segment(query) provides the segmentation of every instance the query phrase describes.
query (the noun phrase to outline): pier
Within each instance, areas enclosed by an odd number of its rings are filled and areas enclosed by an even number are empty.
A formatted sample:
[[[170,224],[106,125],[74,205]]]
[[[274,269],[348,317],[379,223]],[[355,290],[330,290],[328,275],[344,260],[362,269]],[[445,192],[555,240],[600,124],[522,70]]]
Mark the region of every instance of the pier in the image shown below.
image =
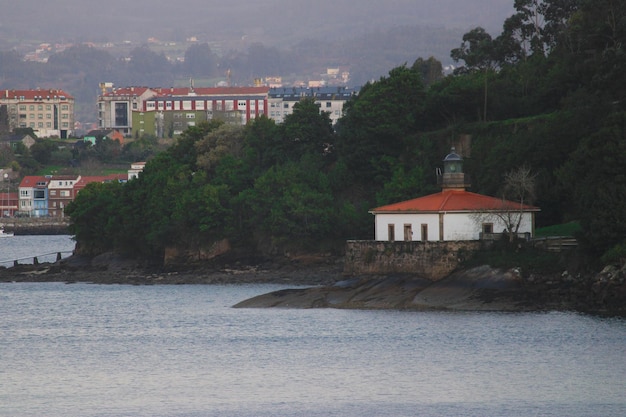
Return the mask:
[[[36,256],[28,256],[17,258],[2,260],[0,260],[0,267],[10,267],[10,265],[17,267],[18,265],[25,264],[38,265],[41,263],[51,263],[60,261],[60,260],[73,254],[74,251],[58,251],[35,255]],[[32,260],[32,263],[22,262],[26,260]]]
[[[12,232],[16,235],[65,235],[69,234],[69,218],[43,217],[2,217],[0,220],[0,227],[4,227],[5,231]]]

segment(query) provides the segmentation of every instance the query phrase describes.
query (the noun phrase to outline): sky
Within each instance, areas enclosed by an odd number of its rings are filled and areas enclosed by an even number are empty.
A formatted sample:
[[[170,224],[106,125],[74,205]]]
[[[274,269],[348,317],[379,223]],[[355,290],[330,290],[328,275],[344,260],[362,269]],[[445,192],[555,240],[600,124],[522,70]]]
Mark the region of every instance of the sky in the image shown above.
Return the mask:
[[[468,30],[478,26],[483,27],[493,34],[499,34],[504,19],[513,13],[513,0],[265,0],[261,2],[257,0],[109,0],[105,2],[98,0],[0,0],[0,39],[35,39],[53,41],[105,41],[118,42],[123,40],[144,41],[150,37],[166,40],[181,40],[194,35],[201,41],[208,41],[239,37],[248,37],[262,42],[288,46],[303,39],[331,39],[360,36],[369,32],[405,25],[431,26]]]

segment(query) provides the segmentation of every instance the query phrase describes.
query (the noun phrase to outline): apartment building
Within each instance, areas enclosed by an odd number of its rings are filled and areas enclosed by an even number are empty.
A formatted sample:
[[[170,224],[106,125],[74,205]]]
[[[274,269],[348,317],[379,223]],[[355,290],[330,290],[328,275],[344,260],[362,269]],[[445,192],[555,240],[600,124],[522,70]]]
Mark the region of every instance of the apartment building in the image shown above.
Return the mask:
[[[146,87],[134,87],[114,88],[112,83],[100,83],[101,93],[98,97],[97,107],[98,111],[98,119],[97,123],[99,129],[113,129],[127,137],[132,135],[132,119],[133,112],[143,108],[143,102],[149,98],[153,97],[157,94],[156,91]]]
[[[230,123],[243,124],[267,112],[268,87],[232,87],[194,88],[193,86],[181,88],[163,88],[131,87],[115,88],[112,83],[101,83],[101,93],[98,98],[98,128],[103,129],[114,129],[127,137],[151,134],[160,137],[170,137],[179,135],[187,128],[200,122],[220,118]]]
[[[142,109],[133,113],[133,131],[140,134],[149,133],[161,137],[171,137],[180,135],[184,130],[201,122],[218,119],[228,123],[243,125],[256,118],[267,113],[268,87],[231,87],[158,89],[158,95],[144,101]]]
[[[294,88],[261,86],[245,87],[202,87],[162,88],[134,87],[114,88],[111,83],[101,83],[102,93],[98,99],[98,123],[100,129],[114,129],[127,136],[138,137],[148,133],[159,137],[174,137],[180,135],[184,130],[201,122],[217,119],[230,123],[244,125],[263,114],[281,124],[287,115],[292,114],[294,105],[304,98],[314,98],[321,111],[327,112],[334,125],[342,115],[344,103],[357,94],[358,90],[346,87],[336,87]]]
[[[293,108],[295,104],[304,98],[313,98],[321,111],[327,112],[333,124],[337,122],[342,115],[344,103],[358,93],[358,90],[346,87],[278,87],[270,89],[268,101],[269,105],[269,112],[268,117],[279,123],[283,122],[285,117],[293,113]]]
[[[63,90],[53,89],[18,90],[9,90],[0,91],[0,106],[6,106],[8,117],[9,129],[22,128],[32,128],[36,135],[41,138],[52,137],[67,138],[73,135],[74,123],[74,98]]]

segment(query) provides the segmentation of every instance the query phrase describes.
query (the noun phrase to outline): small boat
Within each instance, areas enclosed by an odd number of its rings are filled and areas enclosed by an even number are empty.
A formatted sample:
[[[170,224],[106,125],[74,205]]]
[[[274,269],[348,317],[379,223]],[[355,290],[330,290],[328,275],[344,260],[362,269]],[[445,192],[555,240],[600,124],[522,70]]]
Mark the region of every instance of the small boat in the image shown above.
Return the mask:
[[[13,232],[5,232],[3,227],[0,227],[0,238],[11,237],[15,236]]]

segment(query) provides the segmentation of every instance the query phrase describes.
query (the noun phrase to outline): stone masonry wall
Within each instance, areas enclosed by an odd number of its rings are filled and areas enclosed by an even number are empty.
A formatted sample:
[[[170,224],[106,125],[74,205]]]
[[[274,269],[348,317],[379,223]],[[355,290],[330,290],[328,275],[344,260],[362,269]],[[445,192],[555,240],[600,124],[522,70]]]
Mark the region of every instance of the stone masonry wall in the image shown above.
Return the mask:
[[[414,241],[410,242],[400,241],[393,242],[385,241],[348,241],[346,245],[346,252],[344,266],[344,275],[358,275],[362,274],[381,275],[397,273],[409,273],[416,274],[435,281],[446,276],[456,269],[461,262],[468,257],[470,253],[479,250],[482,246],[482,241],[428,242]]]

